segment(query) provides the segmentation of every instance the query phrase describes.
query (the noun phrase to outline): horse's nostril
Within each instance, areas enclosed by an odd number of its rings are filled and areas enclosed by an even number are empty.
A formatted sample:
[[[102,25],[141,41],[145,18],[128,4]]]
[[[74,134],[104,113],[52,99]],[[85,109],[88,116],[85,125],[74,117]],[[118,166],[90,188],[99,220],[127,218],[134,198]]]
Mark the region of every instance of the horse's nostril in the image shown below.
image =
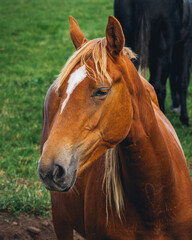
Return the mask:
[[[65,169],[61,166],[57,164],[54,165],[53,176],[53,180],[56,182],[60,181],[58,180],[63,180],[63,179],[65,175]]]

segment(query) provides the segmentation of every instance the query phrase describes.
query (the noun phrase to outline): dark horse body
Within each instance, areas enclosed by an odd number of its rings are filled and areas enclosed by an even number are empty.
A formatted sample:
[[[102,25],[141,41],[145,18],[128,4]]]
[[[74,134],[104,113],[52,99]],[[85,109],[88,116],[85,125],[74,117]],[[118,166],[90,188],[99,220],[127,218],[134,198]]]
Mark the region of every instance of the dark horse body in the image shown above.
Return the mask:
[[[186,102],[187,93],[190,77],[190,69],[192,53],[192,1],[188,0],[136,0],[115,0],[114,8],[115,16],[121,23],[125,36],[127,46],[132,48],[140,57],[140,64],[142,68],[148,65],[150,73],[150,82],[155,88],[158,98],[161,110],[164,111],[164,105],[166,94],[166,81],[169,76],[172,98],[172,105],[173,109],[177,108],[181,105],[181,114],[180,119],[182,123],[188,125],[188,118]]]

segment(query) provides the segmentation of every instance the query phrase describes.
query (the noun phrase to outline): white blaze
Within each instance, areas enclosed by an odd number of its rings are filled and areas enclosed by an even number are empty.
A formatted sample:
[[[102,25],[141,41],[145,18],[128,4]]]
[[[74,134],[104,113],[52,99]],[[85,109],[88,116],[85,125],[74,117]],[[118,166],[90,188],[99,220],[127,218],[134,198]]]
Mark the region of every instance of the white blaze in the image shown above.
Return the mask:
[[[79,68],[74,72],[71,75],[68,81],[68,86],[66,92],[67,96],[63,102],[62,105],[60,114],[61,114],[67,103],[70,97],[70,96],[74,90],[77,86],[78,85],[84,80],[87,75],[86,72],[85,65],[83,65],[83,66]]]

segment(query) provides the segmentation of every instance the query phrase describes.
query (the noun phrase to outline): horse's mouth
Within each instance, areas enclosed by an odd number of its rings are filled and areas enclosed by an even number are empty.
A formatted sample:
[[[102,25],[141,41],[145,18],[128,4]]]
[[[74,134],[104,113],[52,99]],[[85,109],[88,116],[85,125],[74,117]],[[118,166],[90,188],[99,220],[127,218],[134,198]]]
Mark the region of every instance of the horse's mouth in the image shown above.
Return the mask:
[[[77,170],[75,170],[73,174],[72,179],[71,177],[67,180],[66,178],[65,181],[61,182],[55,182],[48,174],[44,179],[39,173],[39,176],[45,188],[50,191],[65,192],[69,191],[73,186],[75,182],[77,173]]]

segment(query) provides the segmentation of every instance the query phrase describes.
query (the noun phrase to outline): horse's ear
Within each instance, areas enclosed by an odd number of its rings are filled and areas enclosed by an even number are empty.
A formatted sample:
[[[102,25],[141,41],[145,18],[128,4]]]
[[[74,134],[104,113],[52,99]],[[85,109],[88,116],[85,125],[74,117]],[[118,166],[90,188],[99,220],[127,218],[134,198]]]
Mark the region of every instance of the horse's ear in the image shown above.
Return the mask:
[[[111,54],[113,55],[117,55],[120,53],[124,46],[125,40],[122,28],[120,24],[116,18],[112,16],[109,16],[108,21],[107,28],[106,26],[106,31],[107,47]]]
[[[76,49],[80,47],[81,47],[82,44],[87,42],[87,40],[84,35],[81,31],[78,24],[77,23],[75,19],[71,16],[69,17],[70,23],[70,33],[71,39]]]

